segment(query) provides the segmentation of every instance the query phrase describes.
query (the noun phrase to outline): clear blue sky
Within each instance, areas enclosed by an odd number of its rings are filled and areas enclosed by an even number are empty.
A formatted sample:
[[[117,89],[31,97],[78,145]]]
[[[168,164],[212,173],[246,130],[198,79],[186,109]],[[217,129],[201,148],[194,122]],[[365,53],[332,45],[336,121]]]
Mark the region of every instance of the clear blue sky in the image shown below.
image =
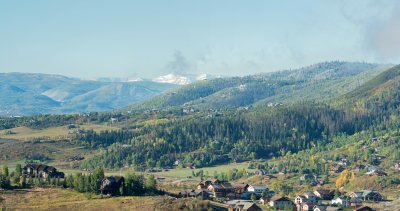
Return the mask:
[[[192,1],[188,0],[131,1],[109,0],[1,0],[0,5],[0,72],[40,72],[87,78],[104,76],[125,77],[135,75],[143,77],[152,77],[170,72],[207,73],[218,75],[243,75],[297,67],[328,60],[364,61],[371,62],[400,63],[400,2],[395,0],[364,0],[354,1],[340,0],[290,1],[286,0],[272,1],[263,0],[257,1],[213,0]]]

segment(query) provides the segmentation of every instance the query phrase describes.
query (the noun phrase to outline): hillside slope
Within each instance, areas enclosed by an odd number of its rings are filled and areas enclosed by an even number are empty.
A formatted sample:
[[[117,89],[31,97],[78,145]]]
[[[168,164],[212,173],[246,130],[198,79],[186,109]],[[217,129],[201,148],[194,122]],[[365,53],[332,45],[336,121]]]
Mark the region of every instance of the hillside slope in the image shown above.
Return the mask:
[[[349,92],[375,76],[384,70],[387,66],[375,64],[343,62],[325,62],[294,70],[289,70],[243,77],[222,78],[194,83],[172,90],[163,95],[157,96],[139,104],[133,105],[128,108],[134,110],[138,109],[165,108],[188,106],[200,109],[210,109],[231,108],[254,105],[278,104],[280,103],[289,104],[301,101],[321,101],[333,99]]]

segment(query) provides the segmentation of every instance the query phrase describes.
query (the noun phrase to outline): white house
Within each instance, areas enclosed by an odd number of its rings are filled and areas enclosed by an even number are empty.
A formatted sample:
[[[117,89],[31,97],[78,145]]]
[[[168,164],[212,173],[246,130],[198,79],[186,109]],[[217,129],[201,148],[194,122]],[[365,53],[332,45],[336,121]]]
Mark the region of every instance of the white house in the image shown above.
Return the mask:
[[[256,195],[260,195],[264,192],[268,192],[269,189],[268,188],[266,185],[260,185],[256,186],[250,185],[247,189],[248,192],[251,193],[255,193]]]
[[[345,207],[349,207],[350,203],[349,198],[347,197],[337,197],[337,198],[332,200],[331,203],[333,205],[339,205]]]

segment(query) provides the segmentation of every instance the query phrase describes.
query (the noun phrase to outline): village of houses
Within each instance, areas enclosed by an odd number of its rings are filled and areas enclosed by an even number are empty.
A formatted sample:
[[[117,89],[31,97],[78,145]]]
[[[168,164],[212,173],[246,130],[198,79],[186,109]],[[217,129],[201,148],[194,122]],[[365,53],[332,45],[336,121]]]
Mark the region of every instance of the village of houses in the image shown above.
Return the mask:
[[[386,196],[375,190],[353,190],[346,192],[342,191],[338,193],[332,188],[326,188],[325,182],[320,175],[310,174],[302,174],[297,177],[300,183],[309,185],[313,189],[301,192],[294,197],[282,196],[278,194],[268,185],[270,181],[278,175],[283,176],[284,172],[280,171],[275,175],[269,174],[264,165],[260,165],[251,172],[246,172],[263,179],[262,182],[245,183],[234,182],[209,178],[197,182],[191,177],[192,186],[183,188],[178,191],[166,191],[166,194],[178,200],[182,198],[196,198],[202,200],[208,200],[215,210],[247,211],[268,210],[286,210],[309,211],[329,211],[352,210],[361,211],[374,210],[371,205],[386,202]],[[374,165],[363,164],[352,165],[347,159],[343,158],[331,163],[330,161],[329,174],[336,175],[347,169],[358,173],[363,171],[364,176],[386,177],[388,174],[379,167]],[[64,178],[64,173],[57,170],[55,167],[42,164],[27,164],[23,169],[23,176],[26,178]],[[100,193],[111,196],[116,194],[124,182],[124,176],[108,176],[103,179],[100,189]],[[144,174],[155,174],[158,184],[163,187],[172,181],[167,181],[165,177],[157,175],[160,172],[172,170],[173,166],[169,168],[151,168],[142,170]],[[179,163],[182,161],[176,161],[175,166],[181,164],[181,167],[190,170],[197,168],[193,163]],[[400,172],[400,163],[396,163],[392,168],[395,173]]]
[[[168,195],[177,199],[184,198],[196,198],[202,200],[209,200],[212,206],[217,210],[247,211],[266,210],[264,209],[277,210],[328,211],[351,210],[361,211],[370,210],[375,210],[368,206],[373,203],[381,203],[385,199],[378,191],[372,190],[354,190],[353,192],[343,193],[335,197],[335,190],[323,188],[320,180],[317,175],[311,174],[304,174],[300,176],[299,180],[309,183],[315,187],[314,191],[305,191],[293,198],[277,195],[266,183],[262,184],[232,183],[228,181],[221,181],[217,179],[211,178],[198,182],[196,186],[192,188],[177,192],[167,192]],[[59,171],[54,167],[41,164],[28,164],[23,169],[24,176],[28,178],[64,178],[64,173]],[[102,194],[114,195],[124,183],[124,177],[120,176],[108,176],[103,179],[101,189]],[[384,176],[387,174],[375,166],[357,166],[357,168],[368,168],[366,175],[375,175]],[[341,166],[349,165],[346,160],[341,160],[339,165],[332,165],[331,173],[338,173],[345,168]],[[268,180],[274,176],[266,174],[261,168],[253,172]],[[163,177],[156,177],[160,185],[165,181]],[[193,165],[185,164],[185,168],[195,168]]]

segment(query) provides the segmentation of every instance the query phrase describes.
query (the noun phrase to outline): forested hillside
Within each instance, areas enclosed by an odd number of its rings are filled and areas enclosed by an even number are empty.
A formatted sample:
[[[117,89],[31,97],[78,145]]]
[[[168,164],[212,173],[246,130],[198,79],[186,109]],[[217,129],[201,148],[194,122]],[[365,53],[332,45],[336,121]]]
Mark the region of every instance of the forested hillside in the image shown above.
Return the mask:
[[[383,65],[364,63],[334,62],[325,62],[294,70],[288,70],[249,76],[244,77],[222,78],[207,81],[203,81],[180,87],[163,95],[157,96],[145,102],[134,105],[127,109],[131,110],[162,109],[166,108],[188,106],[198,109],[207,109],[234,108],[242,106],[247,106],[255,104],[289,104],[306,100],[320,102],[338,97],[354,89],[383,71],[387,66]]]
[[[193,162],[200,166],[232,161],[239,161],[285,155],[289,151],[294,153],[302,150],[325,145],[331,143],[333,138],[342,134],[351,135],[364,130],[375,131],[382,130],[399,124],[397,117],[399,102],[397,81],[399,65],[382,73],[361,87],[357,94],[350,93],[337,99],[323,103],[314,103],[306,102],[272,107],[258,106],[247,111],[234,109],[226,110],[223,116],[211,116],[201,112],[193,115],[180,118],[175,118],[165,122],[153,124],[131,125],[135,130],[131,137],[121,138],[115,133],[114,141],[105,142],[95,136],[83,134],[76,139],[82,144],[93,146],[99,145],[109,146],[107,153],[82,163],[83,168],[92,168],[99,164],[111,168],[121,167],[126,164],[143,165],[151,167],[171,165],[177,159],[183,159],[189,162]],[[347,95],[354,95],[347,106],[338,107],[334,106],[339,102],[348,100]],[[384,75],[390,75],[390,80],[380,80]],[[372,91],[363,87],[368,87],[370,83],[374,83]],[[86,134],[93,134],[89,130]],[[368,98],[364,98],[367,92]]]

